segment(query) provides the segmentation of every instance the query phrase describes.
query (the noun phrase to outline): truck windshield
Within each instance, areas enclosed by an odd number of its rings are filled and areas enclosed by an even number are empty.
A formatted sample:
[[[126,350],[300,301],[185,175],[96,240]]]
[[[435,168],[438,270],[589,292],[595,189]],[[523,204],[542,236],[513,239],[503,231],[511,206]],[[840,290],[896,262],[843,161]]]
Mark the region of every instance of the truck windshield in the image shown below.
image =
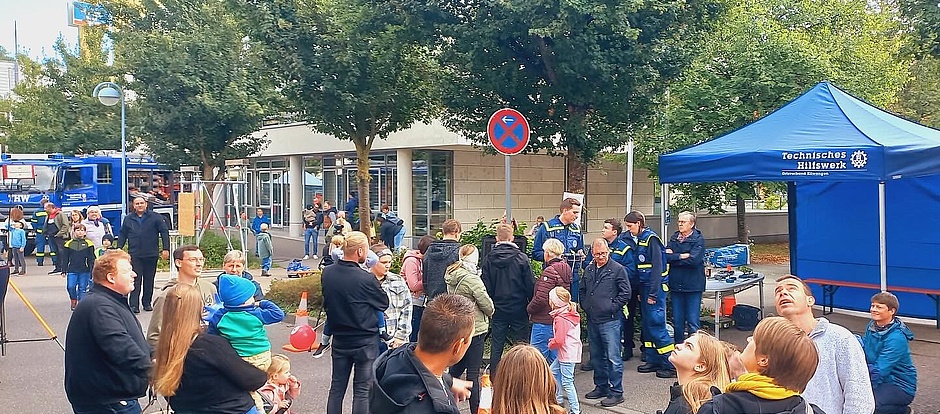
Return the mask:
[[[34,171],[35,175],[33,179],[25,178],[6,178],[0,179],[0,191],[25,191],[48,192],[53,191],[55,187],[56,167],[48,166],[34,165]]]

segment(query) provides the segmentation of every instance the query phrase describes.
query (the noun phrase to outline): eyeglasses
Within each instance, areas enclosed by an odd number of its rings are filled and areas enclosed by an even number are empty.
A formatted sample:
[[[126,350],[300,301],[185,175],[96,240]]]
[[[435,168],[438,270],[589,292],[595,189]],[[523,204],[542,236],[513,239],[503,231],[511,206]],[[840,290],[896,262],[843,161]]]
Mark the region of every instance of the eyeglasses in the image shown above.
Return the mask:
[[[191,258],[181,259],[179,260],[184,260],[193,263],[202,263],[206,262],[206,259],[203,257],[199,258]]]
[[[607,251],[603,252],[593,252],[592,255],[598,257],[606,256],[609,255],[609,252],[605,252]]]

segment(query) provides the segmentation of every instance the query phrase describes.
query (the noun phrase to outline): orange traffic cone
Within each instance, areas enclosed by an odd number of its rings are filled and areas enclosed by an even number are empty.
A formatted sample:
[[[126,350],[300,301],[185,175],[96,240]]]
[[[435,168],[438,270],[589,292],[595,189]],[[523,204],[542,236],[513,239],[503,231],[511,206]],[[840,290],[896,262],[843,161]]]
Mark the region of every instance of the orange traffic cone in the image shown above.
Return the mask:
[[[492,384],[490,379],[490,375],[488,372],[481,375],[479,380],[480,382],[480,402],[477,414],[491,414],[492,401],[493,395]]]
[[[311,351],[317,347],[316,339],[317,335],[315,330],[309,326],[307,305],[308,297],[308,291],[302,292],[298,309],[295,314],[295,326],[291,332],[288,344],[283,345],[281,349],[292,352],[306,352]]]

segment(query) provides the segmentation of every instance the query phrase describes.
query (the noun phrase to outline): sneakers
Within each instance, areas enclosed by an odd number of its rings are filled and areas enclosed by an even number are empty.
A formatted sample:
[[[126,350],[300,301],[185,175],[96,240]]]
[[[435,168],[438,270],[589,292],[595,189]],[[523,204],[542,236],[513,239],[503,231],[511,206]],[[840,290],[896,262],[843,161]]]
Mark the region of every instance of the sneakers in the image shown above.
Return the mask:
[[[600,405],[604,407],[611,407],[623,403],[624,399],[622,395],[611,395],[601,401]]]
[[[308,255],[304,255],[302,259],[303,260],[307,260],[311,257]]]
[[[317,349],[313,351],[312,356],[313,358],[318,359],[324,356],[326,352],[330,347],[330,343],[326,343],[328,344],[321,344]]]
[[[608,396],[608,392],[595,388],[595,389],[585,395],[586,400],[587,399],[600,399],[604,398]]]
[[[318,255],[314,254],[312,257],[313,260],[317,260],[319,259]]]

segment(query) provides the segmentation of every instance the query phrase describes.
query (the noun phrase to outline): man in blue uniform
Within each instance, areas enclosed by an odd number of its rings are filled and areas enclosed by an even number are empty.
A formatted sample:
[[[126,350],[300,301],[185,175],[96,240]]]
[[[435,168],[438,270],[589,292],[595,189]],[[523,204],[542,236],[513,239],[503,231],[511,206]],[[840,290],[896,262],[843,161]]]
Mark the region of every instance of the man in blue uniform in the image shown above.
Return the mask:
[[[638,367],[637,371],[641,373],[655,372],[658,378],[674,378],[677,372],[667,358],[674,349],[673,339],[667,332],[665,319],[666,289],[668,270],[664,245],[659,236],[646,226],[645,217],[641,212],[633,211],[625,216],[624,221],[629,231],[636,239],[636,250],[637,266],[641,287],[642,329],[647,360],[645,364]]]
[[[48,197],[43,196],[39,204],[40,208],[34,211],[30,220],[32,226],[35,231],[35,254],[38,266],[44,266],[44,259],[46,255],[45,250],[48,241],[44,232],[44,228],[48,217],[48,213],[44,209],[45,204],[49,202]],[[53,250],[49,255],[54,264],[56,263],[56,256]]]
[[[554,238],[562,242],[565,247],[564,257],[572,268],[572,282],[570,290],[572,294],[572,301],[577,302],[581,265],[584,255],[583,250],[584,246],[582,233],[578,224],[581,211],[581,203],[573,198],[566,198],[560,203],[560,214],[549,220],[545,225],[540,227],[535,236],[531,258],[540,262],[544,261],[543,243],[550,238]]]

